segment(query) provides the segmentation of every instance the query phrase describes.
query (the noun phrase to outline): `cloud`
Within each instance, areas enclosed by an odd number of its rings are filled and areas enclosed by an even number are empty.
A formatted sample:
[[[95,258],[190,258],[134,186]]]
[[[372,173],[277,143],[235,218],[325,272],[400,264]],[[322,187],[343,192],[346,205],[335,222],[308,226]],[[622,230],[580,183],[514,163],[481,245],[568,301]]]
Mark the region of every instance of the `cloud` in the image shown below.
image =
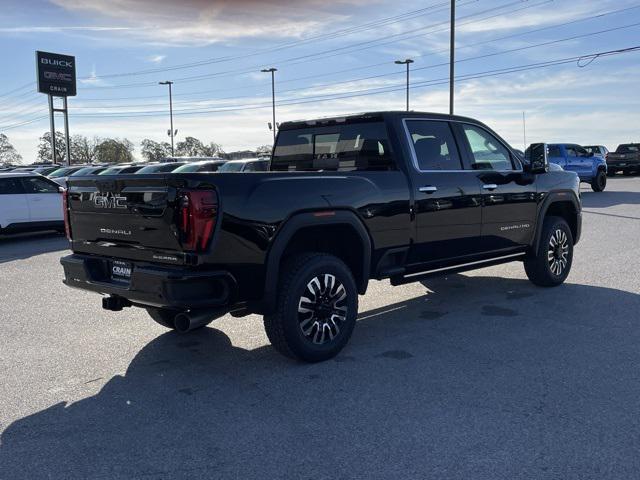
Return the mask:
[[[101,32],[122,31],[131,30],[131,27],[113,26],[24,26],[20,27],[0,27],[0,33],[50,33],[73,32]]]
[[[91,72],[88,77],[80,78],[78,80],[81,84],[89,86],[104,86],[109,84],[97,76],[95,63],[94,65],[93,63]]]
[[[115,0],[108,2],[101,0],[50,0],[55,4],[75,14],[85,12],[97,20],[116,18],[127,23],[131,28],[127,33],[131,37],[156,45],[201,46],[223,42],[230,42],[246,38],[299,38],[306,34],[320,31],[321,27],[347,18],[339,13],[343,6],[357,4],[371,4],[365,0],[343,0],[339,2],[327,2],[323,0],[307,0],[296,2],[288,0],[271,0],[267,2],[255,0],[224,0],[213,2],[209,0]]]
[[[154,55],[148,56],[146,59],[146,61],[153,63],[158,64],[162,63],[166,57],[166,55],[156,54]]]

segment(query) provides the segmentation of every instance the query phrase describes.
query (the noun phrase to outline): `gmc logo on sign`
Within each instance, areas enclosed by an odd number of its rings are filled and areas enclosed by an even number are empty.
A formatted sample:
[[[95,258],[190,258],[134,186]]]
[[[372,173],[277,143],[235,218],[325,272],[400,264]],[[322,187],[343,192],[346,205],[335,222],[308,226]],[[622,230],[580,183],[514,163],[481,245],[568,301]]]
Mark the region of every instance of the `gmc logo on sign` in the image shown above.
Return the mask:
[[[45,71],[44,74],[45,79],[50,80],[56,80],[68,82],[72,82],[73,78],[71,74],[53,72]]]
[[[93,199],[93,203],[96,208],[105,209],[126,209],[126,197],[117,195],[112,193],[95,193]]]

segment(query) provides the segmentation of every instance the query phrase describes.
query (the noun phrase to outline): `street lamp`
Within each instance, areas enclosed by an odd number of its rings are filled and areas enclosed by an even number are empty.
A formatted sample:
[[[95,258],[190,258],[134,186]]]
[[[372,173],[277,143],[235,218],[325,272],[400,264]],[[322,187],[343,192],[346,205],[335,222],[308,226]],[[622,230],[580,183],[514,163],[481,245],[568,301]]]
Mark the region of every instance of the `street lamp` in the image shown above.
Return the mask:
[[[262,69],[261,72],[266,73],[271,73],[272,87],[272,110],[273,132],[273,144],[275,147],[276,137],[275,102],[275,75],[274,75],[277,70],[276,68],[270,67],[272,68]]]
[[[455,6],[456,0],[451,0],[450,25],[450,76],[449,109],[449,114],[452,115],[454,114],[454,82],[455,76],[454,72],[455,56]]]
[[[169,85],[169,90],[170,122],[170,126],[171,148],[171,152],[172,158],[174,155],[174,131],[173,124],[172,101],[172,87],[173,81],[163,81],[158,83],[161,85]]]
[[[411,59],[406,59],[404,60],[397,60],[396,59],[395,64],[402,65],[406,65],[406,110],[409,111],[409,87],[410,83],[409,78],[410,64],[415,62]]]

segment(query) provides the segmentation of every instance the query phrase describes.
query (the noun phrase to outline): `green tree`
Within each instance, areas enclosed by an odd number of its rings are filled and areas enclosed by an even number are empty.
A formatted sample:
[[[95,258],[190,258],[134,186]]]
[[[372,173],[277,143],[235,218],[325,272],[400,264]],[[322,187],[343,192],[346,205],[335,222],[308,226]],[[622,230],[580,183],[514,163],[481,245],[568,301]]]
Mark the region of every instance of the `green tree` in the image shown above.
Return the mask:
[[[133,153],[134,147],[132,142],[127,139],[115,139],[109,138],[101,141],[96,148],[96,159],[102,163],[125,163],[133,161]]]
[[[141,154],[144,159],[148,161],[159,161],[164,158],[170,156],[171,152],[171,145],[167,142],[158,142],[148,139],[143,139],[141,142]]]
[[[51,134],[47,131],[39,138],[38,151],[38,160],[42,162],[51,162],[52,158],[51,139]],[[57,131],[55,132],[56,146],[56,150],[55,163],[64,163],[66,160],[66,143],[64,133]]]
[[[22,156],[17,152],[15,148],[10,142],[8,138],[5,134],[0,134],[0,163],[7,163],[16,164],[22,162]]]
[[[185,140],[177,143],[176,148],[176,152],[178,156],[204,156],[204,146],[200,140],[194,137],[187,136]]]
[[[221,145],[214,142],[211,142],[207,145],[203,145],[203,149],[202,154],[204,156],[213,157],[220,156],[224,154],[224,151]]]
[[[71,156],[73,163],[90,163],[95,161],[97,153],[97,147],[101,141],[98,137],[89,138],[82,135],[74,135],[71,139]]]

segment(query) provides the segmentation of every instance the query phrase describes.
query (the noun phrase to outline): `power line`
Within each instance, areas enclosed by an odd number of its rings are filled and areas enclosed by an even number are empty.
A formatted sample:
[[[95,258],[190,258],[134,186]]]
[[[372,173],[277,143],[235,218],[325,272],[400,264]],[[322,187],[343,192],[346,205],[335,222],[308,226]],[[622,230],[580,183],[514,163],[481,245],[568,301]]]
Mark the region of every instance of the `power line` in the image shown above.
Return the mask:
[[[634,27],[640,26],[640,21],[636,23],[582,34],[515,48],[456,60],[455,64],[486,58],[517,52],[529,49],[553,45],[582,38],[588,37]],[[404,74],[404,70],[350,79],[341,81],[289,89],[280,90],[279,94],[291,92],[303,91],[314,89],[330,87],[380,78],[395,75]],[[96,107],[94,106],[76,106],[75,109],[116,109],[140,107],[164,106],[164,103],[160,103],[152,104],[146,103],[144,104],[114,105]],[[215,100],[232,100],[245,99],[250,97],[222,97],[224,98],[195,100],[184,102],[176,102],[177,105],[184,105]],[[411,69],[415,71],[430,69],[448,65],[448,62],[444,62]]]
[[[280,65],[302,60],[306,61],[311,58],[325,55],[319,59],[328,58],[334,56],[347,54],[380,46],[406,40],[417,36],[421,36],[436,32],[421,33],[412,37],[398,38],[413,32],[426,30],[443,25],[448,25],[448,20],[392,35],[386,37],[385,42],[372,45],[371,44],[376,42],[380,42],[380,39],[371,40],[350,45],[281,60],[275,62]],[[184,83],[203,80],[211,78],[246,73],[251,73],[263,67],[263,63],[247,68],[237,69],[185,77],[175,78],[176,82]],[[82,90],[94,90],[131,88],[155,85],[155,82],[138,82],[126,84],[86,87]],[[500,10],[516,5],[522,5],[523,0],[518,0],[494,7],[462,17],[458,19],[472,18],[483,14]],[[501,14],[497,14],[463,23],[468,24],[487,20],[506,13],[511,13],[549,3],[555,0],[544,0],[544,1],[515,9],[509,10]],[[357,50],[349,51],[346,50],[360,46],[365,46]],[[396,40],[386,41],[389,38],[397,38]]]

